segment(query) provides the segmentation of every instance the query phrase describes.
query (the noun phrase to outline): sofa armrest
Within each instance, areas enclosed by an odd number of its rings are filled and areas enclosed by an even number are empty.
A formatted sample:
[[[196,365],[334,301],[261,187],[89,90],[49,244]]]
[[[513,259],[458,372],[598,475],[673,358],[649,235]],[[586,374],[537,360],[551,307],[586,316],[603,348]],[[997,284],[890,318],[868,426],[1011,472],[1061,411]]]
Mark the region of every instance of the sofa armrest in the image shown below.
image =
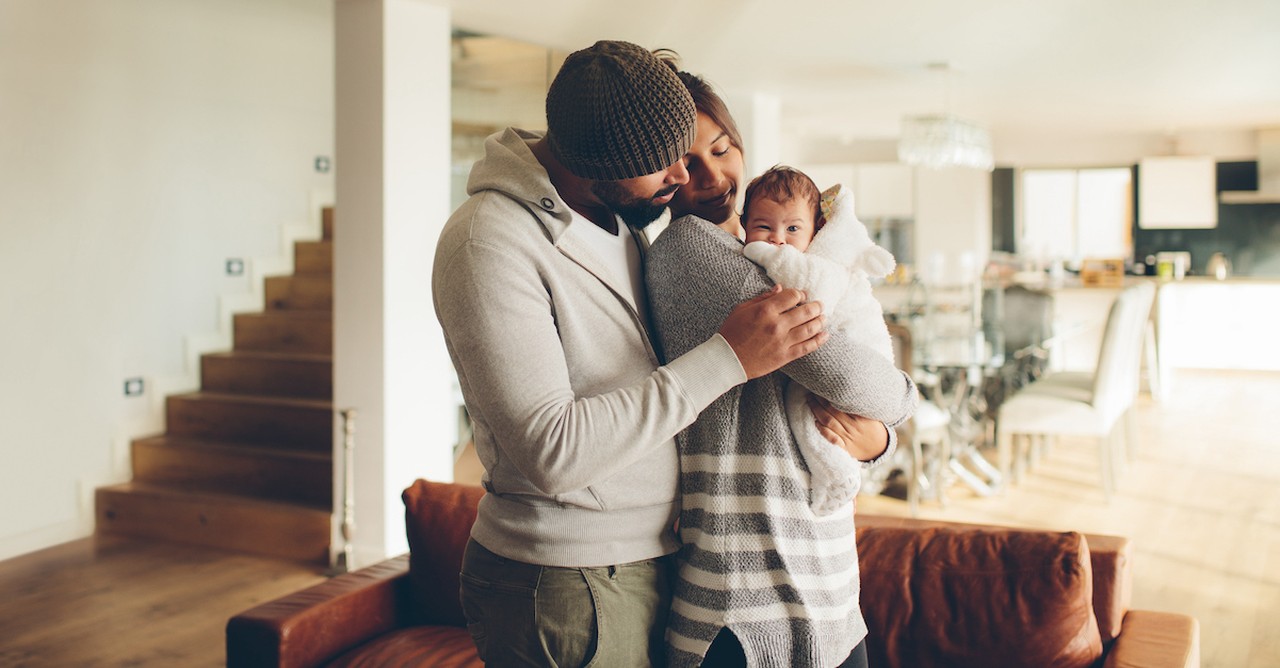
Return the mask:
[[[1200,668],[1200,658],[1199,623],[1194,617],[1174,613],[1138,610],[1131,610],[1125,615],[1121,632],[1106,657],[1104,668]]]
[[[408,599],[408,555],[402,555],[330,580],[244,611],[229,620],[226,633],[227,664],[229,668],[268,666],[286,668],[299,668],[317,666],[351,648],[389,631],[407,625],[411,612]]]

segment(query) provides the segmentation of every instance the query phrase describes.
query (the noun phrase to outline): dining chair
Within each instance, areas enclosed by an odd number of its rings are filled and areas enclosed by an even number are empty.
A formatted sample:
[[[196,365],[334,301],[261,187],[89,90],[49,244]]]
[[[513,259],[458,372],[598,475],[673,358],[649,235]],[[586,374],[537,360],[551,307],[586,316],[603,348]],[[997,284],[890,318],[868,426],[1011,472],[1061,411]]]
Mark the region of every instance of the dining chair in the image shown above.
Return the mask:
[[[945,491],[940,477],[950,457],[950,414],[932,401],[921,397],[913,417],[895,429],[898,435],[899,453],[904,453],[896,459],[901,462],[906,481],[906,494],[911,516],[917,516],[921,498],[926,491],[931,492],[940,502],[945,504]],[[913,341],[910,328],[897,323],[887,322],[896,364],[901,369],[913,375]],[[889,474],[888,470],[877,472],[872,468],[867,475],[882,476]]]
[[[1029,437],[1083,436],[1097,439],[1102,487],[1108,501],[1114,491],[1117,454],[1136,447],[1136,431],[1133,413],[1139,388],[1140,356],[1156,290],[1150,282],[1142,282],[1120,291],[1110,309],[1096,367],[1093,372],[1052,372],[1026,386],[1004,402],[999,411],[998,451],[1000,468],[1006,480],[1018,480],[1030,456]],[[1116,432],[1122,420],[1125,424],[1125,443]]]
[[[1043,376],[1048,367],[1050,353],[1044,344],[1053,333],[1055,300],[1051,293],[1015,284],[1007,286],[995,285],[984,290],[982,306],[983,327],[989,340],[1000,341],[1004,355],[1004,362],[1002,366],[987,373],[983,381],[982,394],[985,401],[985,418],[990,425],[992,440],[998,435],[999,410],[1005,399],[1023,387]]]
[[[996,286],[984,291],[983,302],[983,315],[984,327],[998,328],[1006,358],[1006,364],[1003,370],[1007,382],[1016,389],[1040,377],[1047,367],[1048,353],[1041,344],[1049,338],[1053,331],[1054,323],[1054,297],[1051,293],[1019,285],[1011,285],[1006,287]]]

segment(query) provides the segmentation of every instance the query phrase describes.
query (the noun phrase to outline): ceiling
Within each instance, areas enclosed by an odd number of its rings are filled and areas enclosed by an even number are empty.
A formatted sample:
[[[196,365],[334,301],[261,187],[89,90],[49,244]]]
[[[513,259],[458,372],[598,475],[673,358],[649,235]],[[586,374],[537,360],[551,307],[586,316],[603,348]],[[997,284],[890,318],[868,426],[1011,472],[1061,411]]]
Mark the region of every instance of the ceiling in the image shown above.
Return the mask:
[[[1280,127],[1280,0],[1229,0],[1213,3],[1191,0],[904,0],[890,1],[660,0],[627,4],[593,0],[542,0],[535,11],[510,0],[448,0],[456,28],[517,39],[558,50],[560,55],[602,39],[626,39],[650,48],[665,47],[679,51],[686,69],[704,76],[729,96],[751,92],[771,93],[779,98],[785,131],[809,139],[842,141],[895,138],[903,114],[950,112],[988,125],[998,140],[1002,133],[1106,134],[1129,133],[1175,136],[1179,133]],[[546,63],[525,72],[536,88],[545,90]],[[496,87],[511,91],[519,89],[510,80]]]

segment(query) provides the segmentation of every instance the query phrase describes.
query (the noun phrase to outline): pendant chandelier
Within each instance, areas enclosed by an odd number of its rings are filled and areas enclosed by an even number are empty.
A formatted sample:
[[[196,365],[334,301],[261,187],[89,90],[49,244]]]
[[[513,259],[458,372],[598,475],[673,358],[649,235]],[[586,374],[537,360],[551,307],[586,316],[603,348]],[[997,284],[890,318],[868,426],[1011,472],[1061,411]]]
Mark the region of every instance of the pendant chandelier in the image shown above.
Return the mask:
[[[983,127],[950,114],[907,116],[903,117],[898,149],[899,161],[910,165],[937,168],[954,166],[993,170],[994,164],[989,132]]]
[[[949,112],[950,85],[952,69],[949,63],[930,63],[927,69],[944,74],[944,114],[908,115],[903,117],[898,148],[899,161],[911,165],[933,168],[952,167],[966,167],[991,171],[994,166],[990,135],[987,129],[973,122],[962,119]]]

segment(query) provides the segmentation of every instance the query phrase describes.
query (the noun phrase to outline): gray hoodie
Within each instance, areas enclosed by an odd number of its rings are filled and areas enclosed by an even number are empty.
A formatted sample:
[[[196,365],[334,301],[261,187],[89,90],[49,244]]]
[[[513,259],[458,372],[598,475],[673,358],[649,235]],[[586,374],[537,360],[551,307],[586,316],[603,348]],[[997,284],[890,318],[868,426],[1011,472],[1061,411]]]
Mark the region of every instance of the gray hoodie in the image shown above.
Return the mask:
[[[678,510],[678,459],[673,437],[720,395],[747,379],[734,353],[718,333],[663,366],[647,331],[648,316],[633,308],[614,275],[569,229],[574,217],[529,148],[541,135],[511,129],[487,139],[485,157],[474,166],[468,185],[469,198],[451,217],[440,236],[433,272],[433,301],[474,427],[476,451],[485,469],[483,483],[486,489],[471,536],[494,553],[521,561],[552,566],[600,566],[649,559],[676,551],[673,526]]]

